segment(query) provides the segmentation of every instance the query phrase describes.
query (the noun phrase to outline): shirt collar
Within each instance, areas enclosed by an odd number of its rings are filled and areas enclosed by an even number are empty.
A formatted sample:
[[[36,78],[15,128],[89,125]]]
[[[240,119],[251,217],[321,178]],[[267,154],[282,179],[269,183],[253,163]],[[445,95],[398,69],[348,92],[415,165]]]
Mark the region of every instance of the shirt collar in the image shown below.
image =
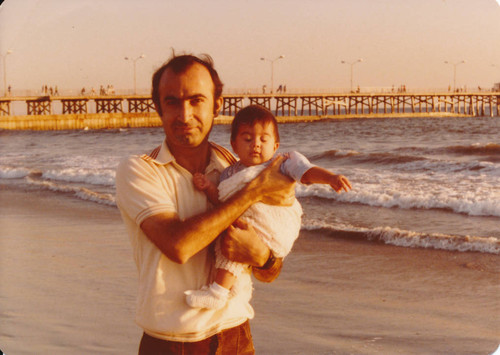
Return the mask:
[[[167,145],[165,140],[164,140],[161,145],[157,147],[151,152],[147,154],[144,154],[140,157],[146,161],[150,161],[160,165],[165,165],[175,161],[174,157],[171,153]]]
[[[166,165],[171,163],[176,162],[175,158],[170,151],[166,143],[166,140],[164,140],[161,145],[154,149],[151,153],[142,155],[142,159],[153,162],[160,165]],[[205,171],[206,173],[210,173],[211,171],[216,170],[221,171],[230,164],[218,155],[212,147],[210,149],[211,154],[209,163]]]
[[[164,140],[161,146],[156,159],[155,160],[158,164],[162,164],[163,165],[168,164],[176,160],[170,151],[166,143],[166,140]]]

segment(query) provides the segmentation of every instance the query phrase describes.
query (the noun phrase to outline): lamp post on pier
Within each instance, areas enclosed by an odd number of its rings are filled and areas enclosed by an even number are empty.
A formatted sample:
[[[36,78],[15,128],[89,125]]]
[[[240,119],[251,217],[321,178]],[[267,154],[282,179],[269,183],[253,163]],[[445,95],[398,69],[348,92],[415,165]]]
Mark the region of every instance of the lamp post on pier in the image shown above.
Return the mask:
[[[7,67],[6,61],[6,57],[13,52],[13,51],[9,49],[3,56],[2,54],[3,70],[3,76],[4,92],[4,96],[7,96],[7,80],[6,78],[7,72],[6,65]]]
[[[261,57],[260,60],[265,61],[269,61],[271,64],[271,93],[273,93],[274,81],[274,62],[285,57],[284,55],[280,55],[280,56],[272,60],[267,58]]]
[[[491,91],[494,92],[500,92],[500,82],[494,82]],[[491,64],[491,67],[495,68],[498,74],[500,71],[497,69],[500,69],[500,66],[496,64]],[[497,73],[496,75],[498,75]]]
[[[456,91],[456,68],[458,65],[466,63],[466,61],[464,60],[461,61],[456,63],[452,63],[448,61],[444,61],[445,64],[449,64],[453,65],[454,70],[453,85],[453,91]]]
[[[343,64],[349,64],[350,66],[350,88],[351,94],[353,91],[353,67],[355,64],[363,62],[363,60],[364,59],[360,58],[359,59],[353,62],[347,62],[343,60],[340,62]]]
[[[134,59],[127,57],[123,58],[126,60],[131,60],[133,61],[134,77],[134,95],[137,94],[136,81],[136,63],[138,60],[147,57],[143,54],[140,55],[140,56]]]

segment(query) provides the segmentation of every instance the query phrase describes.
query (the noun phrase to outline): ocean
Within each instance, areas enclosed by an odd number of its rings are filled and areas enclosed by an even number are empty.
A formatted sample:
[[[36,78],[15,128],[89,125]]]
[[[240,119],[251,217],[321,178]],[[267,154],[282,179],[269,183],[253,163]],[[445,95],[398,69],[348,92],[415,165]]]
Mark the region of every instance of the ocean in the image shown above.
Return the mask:
[[[298,150],[316,164],[348,177],[354,188],[339,194],[323,185],[297,186],[296,193],[303,207],[302,231],[285,263],[279,278],[271,284],[256,282],[252,302],[256,315],[251,324],[256,353],[260,355],[291,354],[405,354],[491,354],[499,347],[500,325],[499,279],[500,229],[500,118],[483,117],[449,118],[389,118],[334,120],[309,123],[280,124],[281,151]],[[150,151],[162,142],[164,135],[162,128],[64,131],[0,131],[0,349],[7,354],[136,354],[142,331],[134,322],[137,274],[128,238],[115,203],[115,168],[123,157]],[[230,149],[228,125],[215,125],[211,134],[212,140]]]
[[[313,163],[346,176],[354,186],[351,192],[338,194],[325,185],[297,185],[296,194],[304,209],[302,229],[327,234],[331,237],[356,238],[408,247],[445,249],[460,252],[470,251],[500,254],[500,117],[450,118],[390,118],[335,120],[310,123],[294,123],[280,124],[281,151],[297,150],[310,159]],[[0,183],[8,188],[30,191],[43,190],[70,198],[102,204],[115,208],[115,169],[120,160],[127,155],[148,152],[161,143],[164,134],[161,128],[139,129],[58,131],[0,131]],[[230,149],[228,125],[215,125],[211,134],[211,140]]]

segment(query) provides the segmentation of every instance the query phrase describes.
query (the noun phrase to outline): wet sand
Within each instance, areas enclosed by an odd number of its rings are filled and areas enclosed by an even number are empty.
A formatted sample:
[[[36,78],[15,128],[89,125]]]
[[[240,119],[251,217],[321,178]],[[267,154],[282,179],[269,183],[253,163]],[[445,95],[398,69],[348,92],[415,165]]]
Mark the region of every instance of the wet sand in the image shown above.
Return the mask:
[[[268,285],[257,284],[254,300],[257,316],[253,323],[256,343],[263,354],[491,354],[500,344],[500,260],[497,255],[474,253],[460,253],[437,250],[411,249],[359,241],[335,239],[303,232],[286,262],[285,269],[275,283]]]
[[[500,259],[498,255],[404,248],[342,239],[303,231],[277,282],[270,284],[257,284],[253,303],[256,309],[256,317],[251,323],[257,354],[491,354],[500,343]],[[0,246],[2,253],[0,260],[0,349],[7,354],[136,354],[141,331],[134,323],[136,274],[128,239],[117,209],[43,192],[26,193],[6,190],[0,186]]]
[[[136,289],[136,272],[127,238],[117,209],[62,197],[55,198],[43,192],[31,192],[30,195],[1,191],[0,246],[2,253],[0,265],[0,347],[7,355],[26,354],[135,354],[141,332],[133,321]]]

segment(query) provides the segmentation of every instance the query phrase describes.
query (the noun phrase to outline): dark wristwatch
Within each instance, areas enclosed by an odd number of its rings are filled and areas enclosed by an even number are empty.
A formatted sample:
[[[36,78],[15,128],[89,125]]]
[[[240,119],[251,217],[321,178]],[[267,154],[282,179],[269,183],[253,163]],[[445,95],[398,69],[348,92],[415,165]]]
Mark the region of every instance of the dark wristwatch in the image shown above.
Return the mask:
[[[276,258],[271,250],[268,259],[264,265],[260,267],[258,267],[258,269],[263,270],[267,270],[269,269],[275,264]]]

